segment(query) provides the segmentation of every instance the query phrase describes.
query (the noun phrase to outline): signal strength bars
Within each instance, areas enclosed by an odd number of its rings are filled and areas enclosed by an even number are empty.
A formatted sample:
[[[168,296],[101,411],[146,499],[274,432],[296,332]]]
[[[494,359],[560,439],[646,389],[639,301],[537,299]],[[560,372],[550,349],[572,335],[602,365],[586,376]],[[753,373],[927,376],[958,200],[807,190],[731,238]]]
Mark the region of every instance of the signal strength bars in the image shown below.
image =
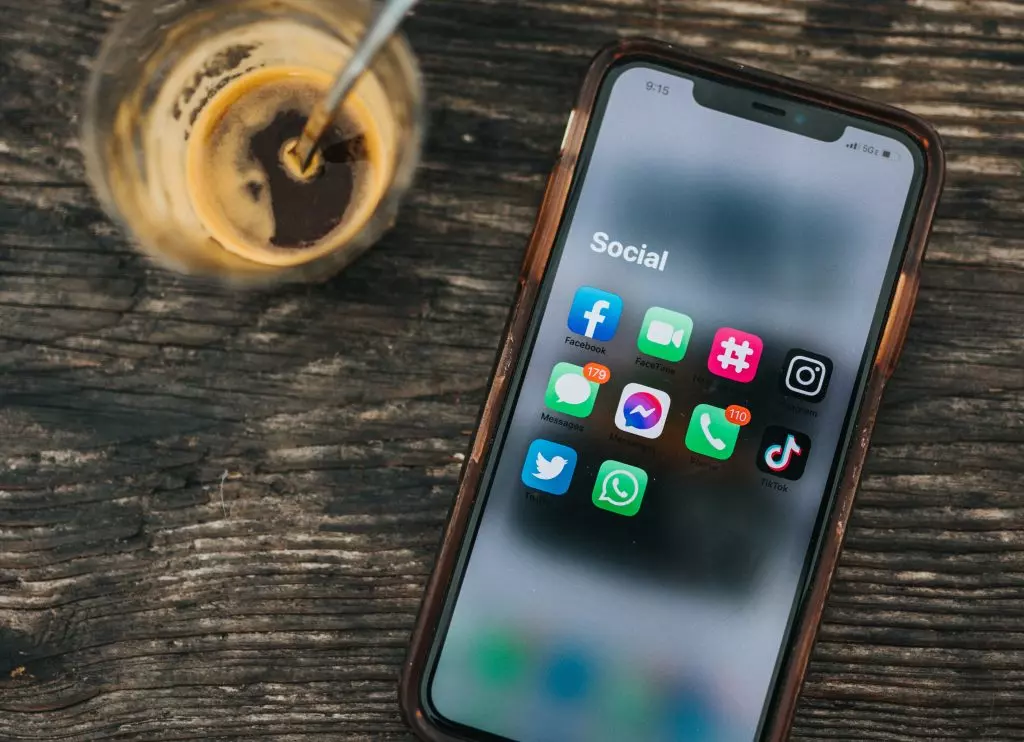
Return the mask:
[[[855,142],[851,142],[845,146],[849,149],[855,150],[859,148],[859,143]]]

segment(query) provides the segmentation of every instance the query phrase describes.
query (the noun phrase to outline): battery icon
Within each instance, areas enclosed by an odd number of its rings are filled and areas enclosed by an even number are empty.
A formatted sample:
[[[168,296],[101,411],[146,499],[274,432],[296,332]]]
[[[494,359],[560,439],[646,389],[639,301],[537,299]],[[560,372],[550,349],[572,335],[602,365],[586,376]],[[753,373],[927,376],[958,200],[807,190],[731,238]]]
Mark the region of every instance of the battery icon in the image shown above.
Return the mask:
[[[887,150],[883,150],[882,154],[883,158],[890,158],[891,154],[891,152]]]

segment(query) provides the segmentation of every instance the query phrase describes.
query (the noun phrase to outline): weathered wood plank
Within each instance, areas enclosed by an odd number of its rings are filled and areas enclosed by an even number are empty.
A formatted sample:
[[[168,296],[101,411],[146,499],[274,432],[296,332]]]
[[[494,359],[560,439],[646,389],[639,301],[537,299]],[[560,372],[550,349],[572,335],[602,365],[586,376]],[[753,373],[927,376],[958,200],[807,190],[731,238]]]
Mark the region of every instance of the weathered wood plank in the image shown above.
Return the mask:
[[[839,575],[800,707],[795,740],[1024,740],[1024,242],[1024,3],[944,0],[848,2],[432,0],[419,8],[409,30],[428,77],[431,129],[423,169],[397,229],[346,274],[322,286],[242,296],[154,269],[129,248],[98,209],[85,186],[77,143],[77,114],[90,57],[123,4],[93,0],[0,0],[0,740],[406,740],[395,706],[395,677],[486,382],[523,246],[581,73],[595,48],[618,35],[651,35],[913,109],[935,122],[948,144],[950,173],[904,358],[887,394]]]

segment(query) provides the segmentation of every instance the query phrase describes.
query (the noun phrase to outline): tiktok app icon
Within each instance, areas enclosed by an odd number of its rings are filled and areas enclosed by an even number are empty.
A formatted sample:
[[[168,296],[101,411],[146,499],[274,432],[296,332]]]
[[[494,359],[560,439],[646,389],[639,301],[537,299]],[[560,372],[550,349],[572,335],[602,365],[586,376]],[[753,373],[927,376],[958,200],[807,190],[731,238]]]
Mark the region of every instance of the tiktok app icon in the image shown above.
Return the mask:
[[[802,477],[811,448],[811,438],[806,434],[779,426],[769,426],[764,433],[758,453],[757,466],[762,472],[790,480],[796,480]]]

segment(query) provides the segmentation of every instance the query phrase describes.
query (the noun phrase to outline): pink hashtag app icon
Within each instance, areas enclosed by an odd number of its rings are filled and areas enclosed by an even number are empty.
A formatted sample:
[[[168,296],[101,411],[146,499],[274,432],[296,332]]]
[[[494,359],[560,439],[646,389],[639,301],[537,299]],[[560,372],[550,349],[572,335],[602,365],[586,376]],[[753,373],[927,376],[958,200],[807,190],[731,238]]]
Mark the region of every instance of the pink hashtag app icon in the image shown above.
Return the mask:
[[[756,335],[731,328],[721,328],[715,334],[708,360],[708,368],[711,373],[732,380],[745,383],[753,381],[763,349],[762,340]]]

